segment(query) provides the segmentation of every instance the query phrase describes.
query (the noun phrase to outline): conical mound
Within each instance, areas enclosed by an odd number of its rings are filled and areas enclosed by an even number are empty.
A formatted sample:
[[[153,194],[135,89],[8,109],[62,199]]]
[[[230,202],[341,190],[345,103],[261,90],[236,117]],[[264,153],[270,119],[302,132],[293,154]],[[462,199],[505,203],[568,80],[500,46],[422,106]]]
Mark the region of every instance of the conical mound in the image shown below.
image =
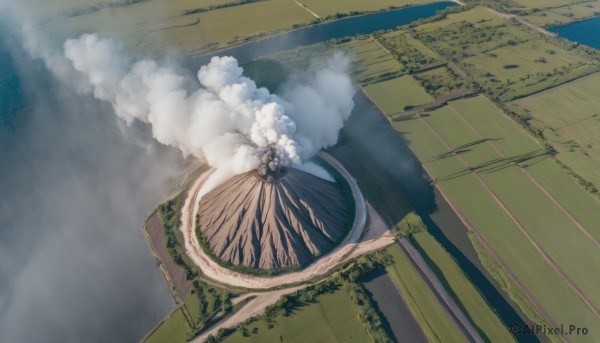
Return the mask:
[[[208,193],[201,199],[199,212],[200,232],[205,243],[219,260],[252,268],[271,269],[305,265],[318,256],[330,250],[345,232],[350,220],[349,215],[349,203],[339,185],[294,168],[289,168],[284,175],[274,180],[265,181],[254,171],[235,176]]]

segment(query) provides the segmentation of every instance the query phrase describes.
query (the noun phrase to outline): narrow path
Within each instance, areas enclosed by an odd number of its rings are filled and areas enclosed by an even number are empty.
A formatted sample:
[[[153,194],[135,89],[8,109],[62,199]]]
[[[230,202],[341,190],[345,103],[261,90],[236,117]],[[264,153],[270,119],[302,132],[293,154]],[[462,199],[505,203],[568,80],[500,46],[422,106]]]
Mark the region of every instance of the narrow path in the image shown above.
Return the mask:
[[[268,306],[273,304],[284,295],[290,294],[305,287],[306,285],[259,294],[253,294],[255,297],[251,300],[239,310],[230,316],[225,318],[206,329],[198,336],[189,342],[199,343],[203,342],[211,335],[215,335],[220,328],[233,328],[250,318],[261,314]]]
[[[541,185],[535,179],[526,169],[517,164],[518,169],[525,174],[532,183],[564,214],[578,229],[578,230],[594,243],[600,249],[600,241],[595,237],[575,218]],[[475,128],[462,114],[462,113],[450,105],[448,107],[474,132],[481,138],[484,138],[480,131]],[[493,141],[489,140],[486,142],[500,157],[506,157],[499,149]]]
[[[541,247],[537,241],[533,238],[520,222],[514,216],[506,206],[490,188],[476,171],[471,172],[477,180],[492,197],[494,200],[533,246],[551,268],[556,272],[584,303],[593,314],[600,320],[600,315],[591,302],[587,299],[579,288],[573,281],[550,257]],[[441,136],[424,118],[420,118],[425,125],[429,128],[443,145],[450,151],[452,150],[448,143]],[[459,155],[454,154],[458,159],[467,169],[469,166],[465,160]]]
[[[476,330],[460,308],[441,283],[429,266],[418,252],[406,238],[399,238],[398,243],[415,268],[429,287],[449,316],[468,341],[473,342],[484,342],[478,331]]]
[[[295,0],[291,0],[299,6],[307,11],[314,16],[319,19],[321,19],[321,17],[314,12],[297,1]]]
[[[533,24],[527,21],[521,17],[517,15],[501,12],[488,7],[483,6],[485,7],[484,8],[492,13],[507,19],[511,20],[513,19],[519,22],[519,23],[528,27],[535,30],[544,35],[552,37],[557,37],[557,35],[543,28]]]
[[[478,240],[484,247],[488,253],[490,253],[508,275],[511,281],[515,283],[518,287],[525,295],[529,300],[533,306],[535,311],[550,325],[556,328],[558,325],[546,311],[541,306],[530,291],[528,289],[516,276],[509,267],[492,247],[488,241],[477,231],[464,215],[451,201],[444,191],[440,187],[438,183],[435,186],[445,200],[466,227],[468,231],[476,236]],[[561,341],[566,342],[565,336],[561,336]]]

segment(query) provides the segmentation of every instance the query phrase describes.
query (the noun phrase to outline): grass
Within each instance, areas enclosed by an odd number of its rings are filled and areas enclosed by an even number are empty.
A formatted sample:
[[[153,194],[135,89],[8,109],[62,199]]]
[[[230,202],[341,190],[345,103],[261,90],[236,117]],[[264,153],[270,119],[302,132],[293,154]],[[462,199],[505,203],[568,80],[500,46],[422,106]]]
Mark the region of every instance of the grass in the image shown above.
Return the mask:
[[[409,32],[435,52],[439,54],[448,61],[455,63],[464,70],[470,79],[478,84],[498,102],[505,102],[547,89],[592,73],[599,70],[600,66],[595,57],[597,53],[586,48],[550,37],[546,37],[537,32],[522,25],[501,17],[479,7],[473,9],[449,15],[444,19],[411,28]]]
[[[495,89],[501,99],[505,101],[515,99],[591,73],[599,69],[597,64],[590,58],[583,56],[575,51],[570,51],[552,44],[543,40],[535,40],[507,46],[492,50],[487,53],[468,58],[461,61],[466,65],[475,69],[472,74],[477,75],[479,79],[483,79],[482,85],[487,88]]]
[[[342,51],[347,53],[353,62],[351,68],[353,76],[359,83],[363,83],[375,82],[383,78],[403,72],[403,67],[389,54],[385,50],[379,43],[370,36],[366,35],[362,35],[353,39],[345,40],[332,40],[319,44],[305,47],[301,47],[280,53],[269,58],[276,60],[287,67],[289,71],[300,71],[305,70],[316,62],[322,61],[332,55],[336,51]]]
[[[600,15],[600,3],[595,1],[589,1],[587,2],[583,2],[557,8],[554,8],[541,11],[535,12],[526,16],[525,19],[537,25],[547,27],[552,26],[563,25]]]
[[[438,0],[371,0],[367,1],[361,0],[346,0],[342,1],[332,0],[298,0],[301,3],[321,17],[335,16],[337,14],[349,14],[352,12],[372,12],[385,10],[391,7],[403,7],[411,5],[419,5],[436,2]]]
[[[465,338],[441,306],[427,285],[414,268],[399,246],[395,243],[386,249],[388,253],[392,256],[394,262],[386,268],[390,277],[402,294],[408,305],[410,310],[414,317],[423,329],[425,334],[430,341],[435,342],[464,342]]]
[[[449,68],[444,66],[442,67],[416,74],[412,76],[419,81],[422,87],[433,97],[451,93],[462,88],[467,88],[466,82],[456,76]]]
[[[314,303],[305,304],[292,310],[287,316],[282,313],[276,316],[271,325],[267,320],[262,319],[247,325],[247,337],[240,332],[236,332],[225,339],[225,343],[248,342],[366,342],[372,341],[363,325],[359,320],[359,308],[351,301],[349,292],[343,287],[331,293],[319,296]]]
[[[186,0],[169,2],[157,1],[149,1],[109,10],[104,10],[71,18],[62,18],[50,22],[45,28],[55,31],[58,36],[66,38],[74,32],[93,32],[121,40],[129,52],[163,56],[167,47],[176,49],[180,55],[190,56],[210,49],[280,31],[312,23],[316,18],[292,1],[282,0],[268,0],[240,5],[188,15],[183,14],[187,11],[214,5],[221,5],[232,1],[212,1],[199,5],[197,1]],[[105,25],[108,20],[113,24]]]
[[[394,79],[380,82],[373,84],[367,85],[364,90],[370,98],[374,101],[384,114],[389,115],[395,114],[419,105],[425,104],[435,100],[428,94],[425,91],[413,77],[409,75],[405,75]]]
[[[182,343],[187,342],[188,333],[190,329],[181,309],[177,308],[172,314],[156,328],[144,342],[145,343]]]
[[[593,326],[597,325],[595,318],[576,295],[546,262],[473,175],[462,165],[454,154],[448,154],[448,150],[439,139],[422,121],[426,121],[473,167],[500,156],[458,117],[455,111],[465,112],[464,117],[470,120],[477,118],[471,125],[486,131],[481,133],[487,138],[500,139],[492,142],[507,156],[518,155],[539,147],[501,113],[481,97],[452,102],[450,107],[444,107],[432,112],[426,118],[399,122],[393,125],[403,133],[411,148],[420,159],[431,176],[438,179],[439,186],[467,219],[484,237],[516,276],[542,305],[555,321],[560,322],[576,318]],[[592,301],[596,302],[598,293],[591,286],[599,282],[594,275],[587,275],[598,263],[590,260],[590,256],[597,256],[596,249],[534,185],[529,179],[508,161],[507,169],[486,172],[479,169],[482,178],[555,261],[570,275]],[[553,172],[562,172],[559,165],[549,160],[546,168],[555,168]],[[586,196],[584,189],[576,188],[581,192],[578,196]],[[555,294],[561,294],[561,301],[556,301]],[[593,216],[580,212],[581,216]],[[567,185],[575,186],[571,180]],[[465,143],[476,143],[469,146]]]
[[[590,76],[514,102],[518,110],[532,117],[531,123],[535,126],[542,129],[545,137],[559,153],[558,158],[573,169],[580,175],[596,185],[600,185],[600,170],[598,166],[600,162],[600,137],[597,133],[600,129],[600,98],[598,98],[596,90],[600,87],[600,74],[595,74]]]
[[[428,232],[424,231],[415,234],[411,236],[413,242],[426,257],[439,278],[473,324],[478,330],[481,335],[491,342],[509,342],[514,340],[504,325],[480,294],[477,288],[473,285],[447,251]]]

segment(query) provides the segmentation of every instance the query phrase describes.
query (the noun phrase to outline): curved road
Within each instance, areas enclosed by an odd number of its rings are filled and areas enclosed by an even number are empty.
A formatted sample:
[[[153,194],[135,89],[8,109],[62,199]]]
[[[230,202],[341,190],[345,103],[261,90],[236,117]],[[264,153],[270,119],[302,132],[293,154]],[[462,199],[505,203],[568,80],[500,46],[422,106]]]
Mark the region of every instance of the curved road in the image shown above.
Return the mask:
[[[227,284],[250,289],[267,289],[290,284],[305,282],[317,276],[322,275],[335,266],[357,255],[381,248],[389,243],[389,237],[383,241],[377,240],[372,240],[359,244],[360,239],[367,222],[367,204],[359,189],[356,181],[340,163],[331,156],[325,153],[319,155],[335,168],[346,180],[350,186],[356,205],[354,223],[350,232],[337,248],[314,262],[303,270],[268,278],[249,275],[231,271],[221,266],[204,253],[195,236],[196,219],[199,208],[199,200],[197,196],[206,178],[210,175],[211,171],[202,174],[194,184],[190,191],[182,209],[182,223],[181,230],[184,236],[186,251],[189,256],[207,277],[221,283]]]

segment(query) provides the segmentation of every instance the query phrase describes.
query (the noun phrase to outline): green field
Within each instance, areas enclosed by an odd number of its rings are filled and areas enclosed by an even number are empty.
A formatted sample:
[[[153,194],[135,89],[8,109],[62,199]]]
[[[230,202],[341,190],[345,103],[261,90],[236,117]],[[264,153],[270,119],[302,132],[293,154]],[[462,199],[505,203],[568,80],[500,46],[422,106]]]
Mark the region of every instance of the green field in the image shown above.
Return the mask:
[[[439,272],[438,276],[442,282],[448,286],[448,290],[453,296],[466,315],[478,330],[483,337],[487,337],[487,340],[491,342],[510,342],[514,340],[504,325],[482,297],[479,292],[465,275],[460,268],[452,258],[438,242],[427,232],[420,232],[412,235],[412,240],[421,251],[431,262]]]
[[[548,170],[560,177],[553,181],[544,179],[542,184],[561,182],[565,186],[571,187],[570,196],[591,199],[586,192],[564,173],[558,164],[537,153],[541,148],[489,103],[480,97],[453,102],[447,106],[434,111],[421,118],[394,123],[394,127],[403,133],[411,148],[424,163],[426,169],[432,177],[438,179],[439,186],[466,217],[491,245],[494,250],[555,321],[574,320],[575,317],[591,326],[598,326],[598,322],[563,278],[554,271],[484,186],[485,184],[542,248],[596,307],[600,299],[594,286],[600,281],[596,276],[600,274],[591,271],[599,265],[597,248],[556,206],[515,164],[527,164]],[[586,218],[586,223],[592,223],[600,209],[600,204],[596,201],[587,212],[579,210],[577,214],[579,218]],[[555,194],[559,203],[567,205],[567,199],[562,199],[556,187],[546,191]],[[589,233],[598,236],[597,226],[585,226]],[[475,177],[474,171],[479,172],[482,182]],[[556,301],[556,294],[561,294],[561,302]],[[450,152],[443,142],[451,146]],[[459,159],[467,163],[468,169]],[[471,127],[479,128],[476,133]]]
[[[234,333],[223,341],[227,343],[244,342],[338,342],[368,342],[372,341],[365,328],[364,324],[359,321],[359,308],[353,302],[348,291],[342,287],[331,293],[318,296],[316,302],[304,305],[293,309],[290,315],[279,314],[271,324],[263,319],[254,322],[246,326],[246,337],[241,331]]]
[[[389,275],[402,294],[409,308],[415,319],[419,322],[427,337],[432,342],[465,342],[466,339],[447,314],[424,281],[413,267],[411,263],[398,245],[394,244],[386,249],[393,258],[394,263],[386,268]]]
[[[528,21],[536,25],[543,26],[553,26],[566,24],[591,17],[600,15],[600,1],[596,0],[497,0],[486,4],[498,10],[523,16]]]
[[[442,67],[416,74],[413,74],[413,77],[420,82],[421,86],[426,90],[426,92],[433,96],[438,96],[451,93],[460,89],[468,88],[469,86],[466,82],[459,78],[447,67]]]
[[[557,39],[545,36],[520,24],[501,17],[479,7],[467,11],[449,15],[444,19],[411,28],[409,32],[416,38],[449,61],[454,62],[473,80],[498,101],[507,101],[550,88],[600,70],[600,65],[595,57],[590,55],[590,50]]]
[[[144,342],[145,343],[182,343],[187,342],[188,335],[191,330],[183,314],[183,310],[178,308],[156,328]],[[187,297],[185,302],[194,301],[191,296]]]
[[[330,16],[334,17],[337,14],[349,14],[352,12],[371,12],[385,10],[391,7],[402,7],[412,5],[420,5],[428,3],[436,2],[436,0],[371,0],[367,1],[361,0],[346,0],[342,1],[334,0],[302,0],[297,2],[299,2],[323,18]]]
[[[600,135],[600,99],[596,93],[600,85],[600,74],[595,74],[590,76],[538,94],[512,102],[520,110],[533,117],[532,124],[543,130],[544,135],[555,149],[559,151],[558,158],[583,177],[596,185],[600,185]]]
[[[392,115],[409,109],[412,107],[428,103],[434,101],[433,97],[426,93],[425,91],[413,77],[409,75],[408,75],[368,85],[363,88],[366,93],[386,115]]]

